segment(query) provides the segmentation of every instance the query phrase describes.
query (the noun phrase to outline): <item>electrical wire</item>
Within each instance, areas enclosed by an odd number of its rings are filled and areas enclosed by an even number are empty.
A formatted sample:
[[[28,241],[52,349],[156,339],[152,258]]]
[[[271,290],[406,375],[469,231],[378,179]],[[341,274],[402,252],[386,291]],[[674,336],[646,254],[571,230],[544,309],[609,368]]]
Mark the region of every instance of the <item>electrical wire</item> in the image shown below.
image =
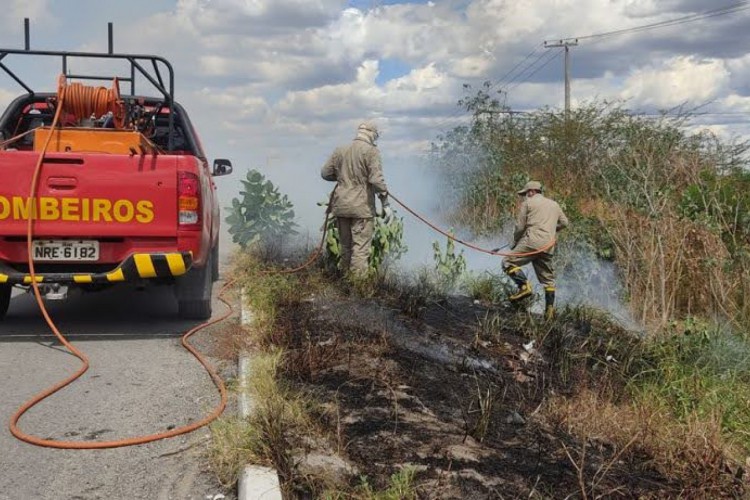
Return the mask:
[[[565,51],[561,48],[556,51],[552,51],[551,55],[547,58],[548,59],[544,62],[528,75],[524,81],[520,81],[513,86],[508,89],[508,91],[513,90],[522,84],[528,82],[534,75],[540,71],[554,60],[561,54]]]
[[[502,83],[507,79],[521,66],[543,48],[541,46],[535,48],[498,80],[487,89],[488,94],[498,87],[498,85],[503,84],[497,92],[502,92],[509,85],[517,80],[522,74],[526,72],[535,65],[549,53],[545,51],[541,54],[529,64],[525,66],[507,83]],[[460,110],[445,118],[436,124],[431,125],[429,129],[435,129],[440,128],[458,118],[463,121],[472,118],[468,115],[460,116],[466,110]],[[535,70],[532,75],[536,73]]]
[[[520,61],[515,65],[504,75],[494,84],[490,87],[489,91],[504,83],[515,71],[518,68],[539,51],[544,47],[539,46],[535,48]],[[500,87],[500,91],[507,86],[509,82],[501,86]]]
[[[606,32],[574,37],[565,38],[560,41],[590,40],[606,38],[625,34],[634,33],[660,28],[680,25],[724,15],[739,12],[750,9],[750,0],[746,0],[727,6],[699,13],[692,14],[668,20]]]

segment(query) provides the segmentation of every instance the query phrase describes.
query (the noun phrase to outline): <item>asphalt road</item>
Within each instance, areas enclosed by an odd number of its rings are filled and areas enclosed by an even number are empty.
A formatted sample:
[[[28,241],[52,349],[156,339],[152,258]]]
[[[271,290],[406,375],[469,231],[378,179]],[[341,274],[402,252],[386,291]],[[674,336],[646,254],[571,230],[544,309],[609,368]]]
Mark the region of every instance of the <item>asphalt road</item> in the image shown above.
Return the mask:
[[[154,433],[197,420],[210,411],[219,398],[208,376],[196,360],[180,346],[179,336],[194,324],[176,319],[176,304],[168,287],[158,287],[145,291],[121,288],[69,298],[66,302],[50,303],[49,309],[61,330],[90,358],[91,368],[83,377],[28,412],[20,422],[25,432],[46,438],[65,440],[110,440]],[[17,440],[8,431],[9,418],[25,400],[78,369],[79,361],[64,350],[51,335],[29,294],[13,296],[8,317],[0,325],[0,500],[53,499],[207,499],[224,492],[209,471],[206,454],[210,432],[205,428],[191,434],[140,446],[107,450],[60,450],[35,447]],[[211,340],[200,333],[194,343],[200,345]],[[225,310],[223,304],[215,303],[214,314]]]

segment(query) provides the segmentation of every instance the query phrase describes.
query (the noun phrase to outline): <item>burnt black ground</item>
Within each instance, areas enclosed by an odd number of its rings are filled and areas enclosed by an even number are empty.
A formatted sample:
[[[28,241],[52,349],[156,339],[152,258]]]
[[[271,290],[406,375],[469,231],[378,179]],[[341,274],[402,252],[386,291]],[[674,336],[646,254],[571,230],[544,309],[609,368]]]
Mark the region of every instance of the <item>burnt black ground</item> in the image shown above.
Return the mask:
[[[488,308],[461,297],[427,305],[420,318],[407,317],[397,308],[399,304],[334,294],[297,303],[283,310],[281,324],[290,345],[287,377],[300,389],[314,395],[327,409],[319,417],[345,458],[376,487],[386,488],[389,476],[406,465],[416,467],[418,491],[420,498],[527,498],[536,496],[554,498],[581,496],[577,473],[565,450],[575,457],[582,444],[560,429],[552,428],[535,417],[544,398],[559,388],[545,378],[545,352],[537,353],[538,359],[525,360],[523,345],[530,340],[516,332],[502,330],[489,342],[475,343],[477,323],[490,315],[528,314],[523,311]],[[648,466],[647,457],[641,461],[613,463],[595,491],[610,497],[670,497],[678,491]],[[611,463],[615,451],[605,443],[587,442],[586,474],[590,477]],[[481,414],[478,400],[493,400],[485,433],[477,432]],[[300,488],[299,497],[311,496]],[[360,481],[352,477],[352,486]]]

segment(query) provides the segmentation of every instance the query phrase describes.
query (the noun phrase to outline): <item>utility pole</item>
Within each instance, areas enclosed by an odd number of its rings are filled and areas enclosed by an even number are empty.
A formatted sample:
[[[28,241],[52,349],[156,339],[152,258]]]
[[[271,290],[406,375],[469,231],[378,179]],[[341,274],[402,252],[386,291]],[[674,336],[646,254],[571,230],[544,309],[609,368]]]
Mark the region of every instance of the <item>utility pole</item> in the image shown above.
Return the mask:
[[[544,48],[564,48],[565,55],[564,58],[564,68],[565,90],[565,116],[567,121],[570,110],[570,47],[578,45],[578,39],[567,39],[565,40],[560,40],[557,42],[552,42],[544,41]]]

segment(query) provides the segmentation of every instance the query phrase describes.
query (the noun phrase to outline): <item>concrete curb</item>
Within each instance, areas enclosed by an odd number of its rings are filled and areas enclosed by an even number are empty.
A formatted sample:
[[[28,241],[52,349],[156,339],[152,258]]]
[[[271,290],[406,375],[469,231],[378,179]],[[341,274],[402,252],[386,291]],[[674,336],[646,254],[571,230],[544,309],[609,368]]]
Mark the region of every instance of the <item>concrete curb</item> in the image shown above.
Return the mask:
[[[238,500],[282,500],[282,496],[277,471],[271,468],[252,465],[246,465],[240,477],[238,484]],[[253,410],[253,402],[247,391],[248,380],[252,373],[252,360],[247,352],[242,352],[239,358],[239,384],[240,388],[238,405],[241,418],[247,418]],[[241,324],[245,326],[252,324],[252,313],[246,305],[246,294],[244,288],[241,293]]]

